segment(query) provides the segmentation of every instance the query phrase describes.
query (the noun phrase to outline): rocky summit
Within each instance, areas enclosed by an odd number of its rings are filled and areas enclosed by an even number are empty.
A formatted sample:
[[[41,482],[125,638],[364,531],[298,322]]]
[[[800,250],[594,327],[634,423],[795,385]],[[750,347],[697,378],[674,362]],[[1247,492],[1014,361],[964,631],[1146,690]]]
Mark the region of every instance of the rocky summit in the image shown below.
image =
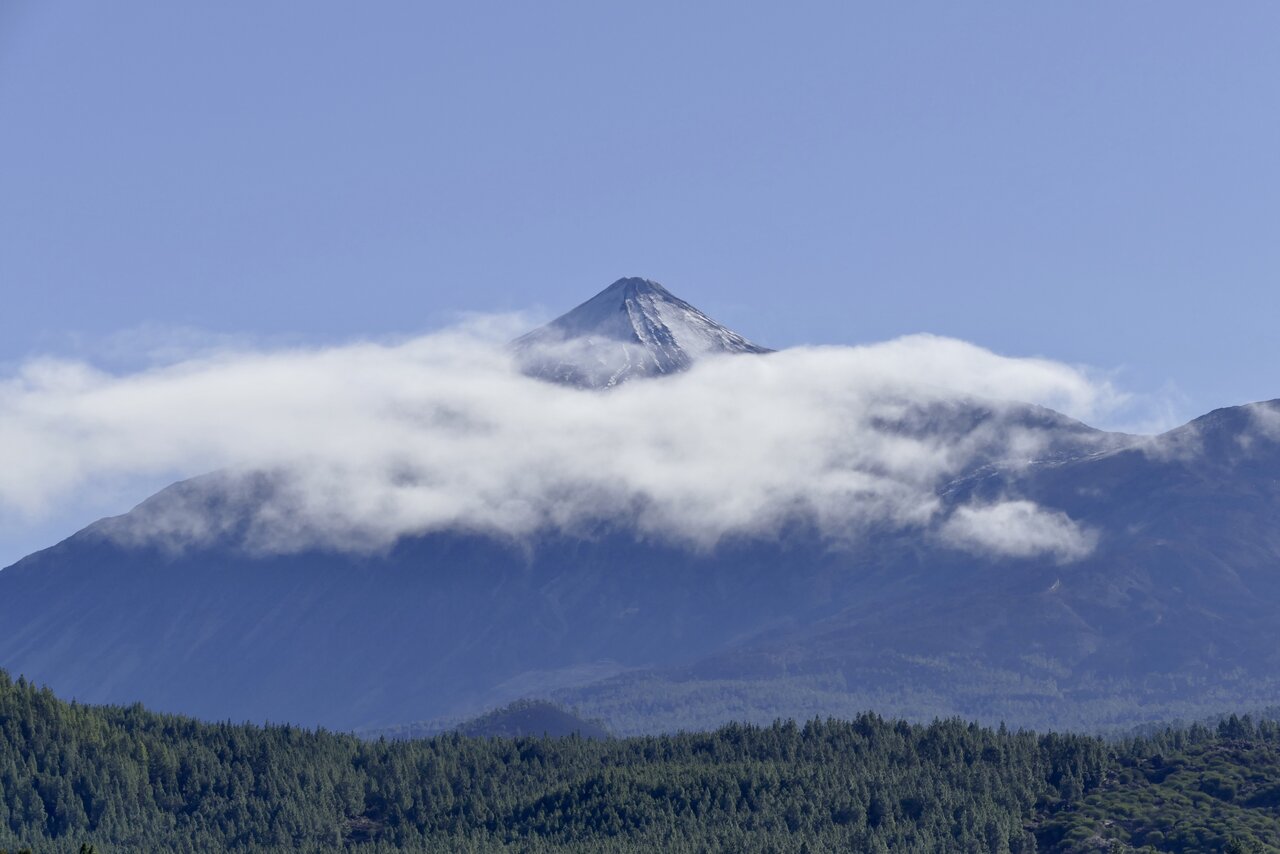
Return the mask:
[[[764,354],[772,351],[721,325],[656,282],[641,278],[622,278],[572,310],[512,343],[524,373],[546,380],[586,388],[608,388],[634,378],[665,375],[688,369],[698,359],[725,354]]]

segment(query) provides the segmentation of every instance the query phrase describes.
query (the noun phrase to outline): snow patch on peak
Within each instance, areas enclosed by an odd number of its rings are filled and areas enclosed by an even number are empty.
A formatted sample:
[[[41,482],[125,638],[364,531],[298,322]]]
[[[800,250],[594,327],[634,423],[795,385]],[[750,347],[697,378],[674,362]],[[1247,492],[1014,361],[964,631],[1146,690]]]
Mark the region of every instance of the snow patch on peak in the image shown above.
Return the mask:
[[[772,352],[721,325],[656,282],[640,278],[623,278],[571,311],[512,343],[525,374],[580,387],[610,387],[633,377],[663,375],[687,369],[696,359],[716,354]]]

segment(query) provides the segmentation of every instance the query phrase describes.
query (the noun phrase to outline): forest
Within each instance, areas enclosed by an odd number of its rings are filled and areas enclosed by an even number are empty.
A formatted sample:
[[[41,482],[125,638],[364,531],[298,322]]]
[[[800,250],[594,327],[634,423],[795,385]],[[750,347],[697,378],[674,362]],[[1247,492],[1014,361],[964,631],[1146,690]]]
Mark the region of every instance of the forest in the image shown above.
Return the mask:
[[[88,706],[60,700],[51,691],[0,673],[0,850],[11,852],[236,851],[803,851],[1280,851],[1280,725],[1231,716],[1215,726],[1193,725],[1121,739],[1066,734],[1017,732],[949,719],[921,726],[865,713],[851,720],[781,721],[769,726],[731,725],[709,732],[623,738],[479,737],[455,733],[407,741],[375,740],[290,726],[211,723],[129,707]]]

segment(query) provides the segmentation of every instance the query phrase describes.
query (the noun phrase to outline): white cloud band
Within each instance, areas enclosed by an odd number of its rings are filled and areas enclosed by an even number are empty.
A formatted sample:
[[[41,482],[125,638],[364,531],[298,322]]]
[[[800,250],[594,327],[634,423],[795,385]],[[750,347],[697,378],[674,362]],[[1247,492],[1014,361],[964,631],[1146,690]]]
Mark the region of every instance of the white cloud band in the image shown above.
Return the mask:
[[[627,519],[640,530],[706,546],[729,534],[766,535],[797,514],[813,520],[828,536],[854,538],[869,524],[922,526],[939,523],[938,485],[984,455],[1031,456],[1049,438],[1034,428],[994,420],[958,431],[916,430],[902,422],[913,410],[976,398],[1029,401],[1087,418],[1116,404],[1118,393],[1078,369],[1046,360],[1007,358],[956,340],[916,335],[872,346],[797,348],[769,355],[710,358],[683,374],[623,385],[606,393],[580,391],[529,379],[516,371],[499,335],[452,329],[396,344],[355,344],[333,348],[225,352],[126,375],[110,375],[79,362],[36,360],[0,385],[0,510],[37,517],[77,490],[138,473],[196,474],[217,469],[283,471],[282,486],[256,516],[255,535],[264,548],[290,549],[312,544],[382,546],[402,535],[461,525],[520,536],[545,527],[571,529],[603,519]],[[1084,554],[1087,537],[1068,535],[1060,517],[1019,502],[959,511],[944,528],[954,544],[1018,555],[1042,552],[1066,559]],[[1026,531],[1019,539],[982,533],[993,521]],[[171,521],[171,534],[196,537],[209,526]]]

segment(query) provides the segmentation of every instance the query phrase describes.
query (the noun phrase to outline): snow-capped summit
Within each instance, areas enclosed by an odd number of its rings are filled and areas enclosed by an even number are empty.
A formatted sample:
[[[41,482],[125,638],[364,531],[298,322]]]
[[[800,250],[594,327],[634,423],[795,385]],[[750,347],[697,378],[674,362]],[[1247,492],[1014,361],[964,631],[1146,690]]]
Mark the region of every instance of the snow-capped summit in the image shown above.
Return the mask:
[[[606,388],[632,378],[667,374],[685,370],[697,359],[711,354],[772,352],[721,325],[656,282],[641,278],[623,278],[566,314],[516,340],[512,345],[526,374],[579,387]]]

